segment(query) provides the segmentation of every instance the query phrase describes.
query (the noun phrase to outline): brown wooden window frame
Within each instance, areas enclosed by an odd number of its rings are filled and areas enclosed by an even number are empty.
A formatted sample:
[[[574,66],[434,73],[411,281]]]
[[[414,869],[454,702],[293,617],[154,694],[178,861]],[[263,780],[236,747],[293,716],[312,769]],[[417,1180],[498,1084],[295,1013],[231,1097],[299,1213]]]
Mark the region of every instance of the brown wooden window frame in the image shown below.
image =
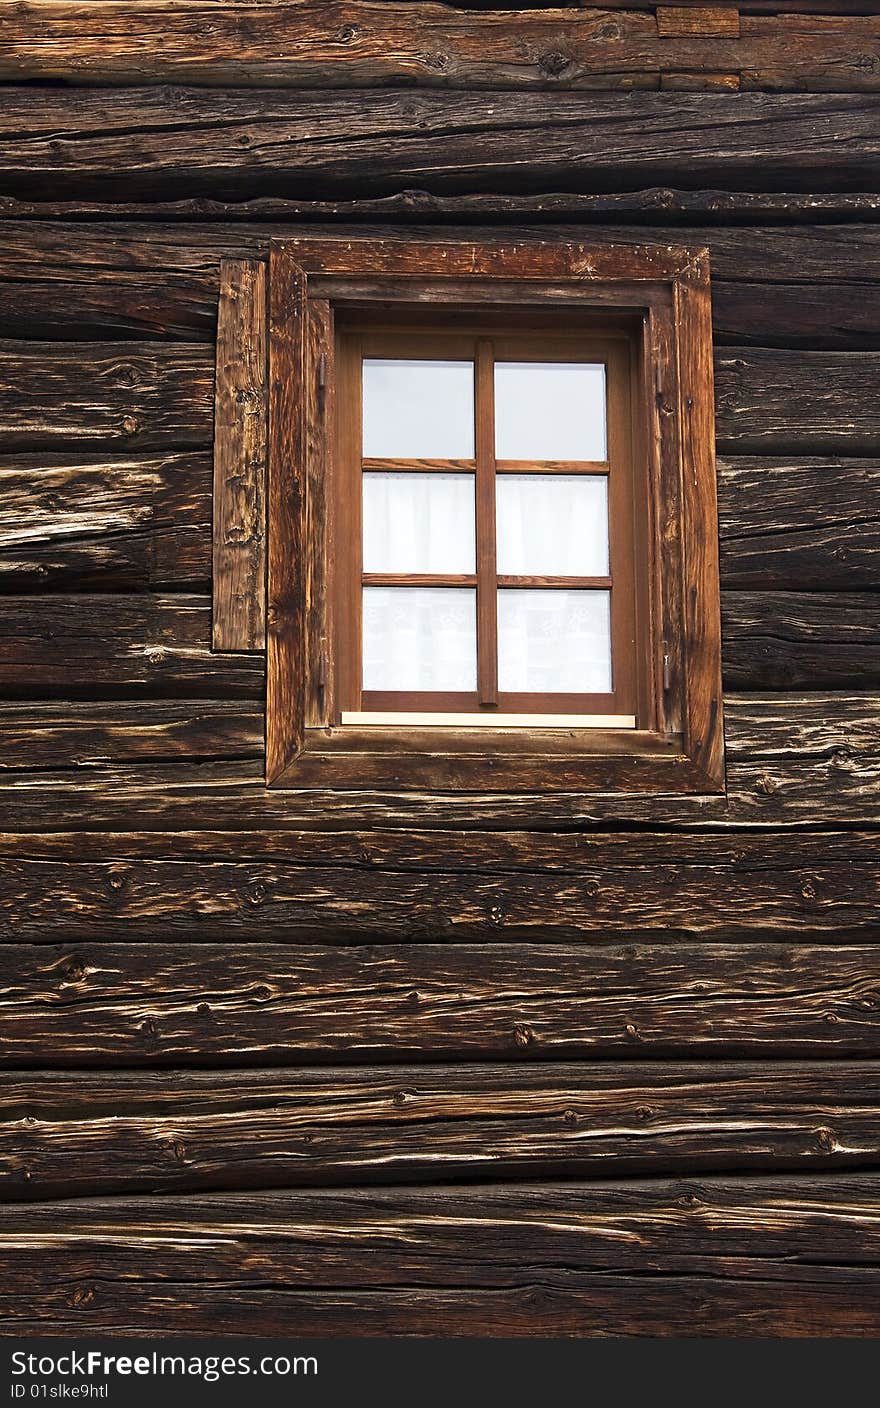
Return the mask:
[[[708,252],[669,246],[608,247],[579,243],[528,244],[322,238],[277,241],[270,248],[266,778],[268,785],[457,789],[477,791],[719,792],[724,786],[711,325]],[[631,348],[626,436],[646,507],[634,524],[633,611],[639,618],[631,679],[624,682],[640,724],[636,729],[544,727],[518,729],[339,723],[347,653],[338,649],[354,588],[338,567],[360,526],[360,493],[352,490],[352,467],[360,453],[344,445],[353,388],[344,346],[350,336],[452,335],[455,329],[495,329],[498,337],[548,336],[553,326],[578,328],[586,340],[625,333]],[[588,712],[579,706],[547,712]],[[479,687],[492,694],[485,672]]]

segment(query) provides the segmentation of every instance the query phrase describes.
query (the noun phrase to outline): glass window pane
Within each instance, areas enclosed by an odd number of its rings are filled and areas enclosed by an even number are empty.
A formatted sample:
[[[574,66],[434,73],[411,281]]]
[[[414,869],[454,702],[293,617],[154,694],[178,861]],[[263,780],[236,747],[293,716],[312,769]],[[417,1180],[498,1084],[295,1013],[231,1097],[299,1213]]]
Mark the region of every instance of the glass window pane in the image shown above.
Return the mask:
[[[496,455],[498,459],[551,461],[555,460],[606,461],[606,414],[605,369],[603,364],[547,362],[498,362],[495,367]]]
[[[541,589],[501,589],[498,594],[499,690],[506,692],[548,693],[607,693],[611,691],[610,591],[593,590]]]
[[[369,359],[363,361],[363,457],[369,458],[404,459],[419,458],[469,459],[474,457],[474,370],[472,361]]]
[[[363,570],[367,572],[468,574],[475,572],[475,477],[467,474],[368,472],[363,475]]]
[[[473,588],[402,588],[368,587],[363,589],[363,686],[364,690],[427,691],[472,691],[476,689],[476,594]]]
[[[607,479],[598,475],[517,475],[499,475],[496,481],[497,554],[498,572],[502,575],[607,577],[609,568],[608,535]]]

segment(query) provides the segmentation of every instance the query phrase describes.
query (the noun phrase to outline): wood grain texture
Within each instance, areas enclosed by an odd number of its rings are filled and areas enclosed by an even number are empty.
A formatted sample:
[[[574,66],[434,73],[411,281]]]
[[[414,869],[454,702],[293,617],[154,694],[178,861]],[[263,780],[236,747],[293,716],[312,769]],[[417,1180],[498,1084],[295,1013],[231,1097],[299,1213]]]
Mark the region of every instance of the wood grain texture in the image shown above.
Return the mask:
[[[370,3],[366,0],[319,5],[312,2],[207,4],[202,0],[152,5],[147,12],[138,4],[33,0],[25,12],[10,2],[0,7],[5,43],[0,78],[15,81],[37,78],[95,83],[168,83],[352,87],[413,85],[457,89],[638,89],[659,87],[667,74],[727,71],[755,90],[876,90],[880,79],[864,55],[875,51],[880,35],[876,18],[826,15],[811,21],[790,17],[743,18],[731,7],[658,7],[656,19],[632,6],[610,18],[600,9],[532,9],[526,28],[519,16],[496,11],[474,15],[433,4]],[[162,45],[151,44],[157,27],[161,27]]]
[[[672,225],[698,220],[719,227],[776,221],[786,224],[872,220],[880,207],[880,194],[869,191],[755,191],[715,189],[683,189],[673,185],[646,185],[637,190],[590,193],[551,191],[541,194],[470,192],[460,195],[437,194],[412,187],[381,197],[326,198],[262,197],[243,202],[216,196],[184,197],[154,201],[114,201],[112,193],[103,199],[76,198],[52,201],[0,195],[0,220],[34,220],[41,222],[105,219],[160,223],[176,221],[251,223],[258,220],[377,220],[445,222],[454,218],[544,222],[571,219],[586,223],[608,219],[639,224],[657,220]]]
[[[144,758],[135,770],[123,760],[105,767],[50,768],[38,774],[26,768],[8,772],[0,796],[0,823],[7,832],[58,830],[192,831],[194,816],[205,830],[235,833],[268,829],[321,831],[442,829],[557,831],[570,828],[670,827],[713,832],[750,826],[791,835],[793,828],[821,828],[839,824],[876,826],[880,815],[880,769],[877,758],[877,698],[866,694],[836,695],[818,692],[800,697],[791,694],[726,700],[727,798],[652,798],[630,795],[535,794],[393,793],[370,790],[341,793],[319,788],[281,794],[266,789],[261,760],[150,762]],[[145,711],[142,722],[148,732],[151,714]]]
[[[180,693],[195,697],[259,697],[265,684],[265,664],[260,656],[211,655],[211,599],[199,594],[66,595],[46,595],[36,612],[32,597],[6,596],[0,622],[0,689],[6,698],[106,698],[134,693],[156,697]],[[725,684],[732,689],[871,687],[878,682],[877,601],[863,593],[753,592],[723,592]],[[333,753],[333,737],[329,734],[323,751]],[[292,667],[290,679],[302,678]]]
[[[616,1183],[492,1184],[481,1187],[337,1190],[195,1195],[154,1199],[124,1197],[21,1205],[6,1210],[1,1247],[0,1325],[19,1334],[112,1331],[276,1335],[527,1334],[595,1336],[621,1334],[737,1335],[747,1324],[750,1335],[876,1335],[878,1327],[877,1175],[865,1173],[818,1181],[800,1176],[714,1176]]]
[[[819,1172],[880,1164],[880,1062],[849,1061],[829,1063],[692,1063],[423,1065],[393,1068],[307,1068],[291,1074],[275,1068],[254,1071],[56,1072],[0,1074],[0,1193],[6,1201],[112,1193],[284,1187],[333,1183],[391,1183],[558,1175],[604,1177],[675,1171],[788,1168]]]
[[[22,593],[45,590],[138,592],[187,585],[209,590],[211,569],[211,460],[208,451],[128,456],[67,454],[51,452],[0,455],[0,590]]]
[[[209,455],[200,452],[125,457],[77,456],[45,453],[0,456],[0,589],[13,592],[102,590],[126,593],[174,587],[208,591],[211,567],[210,519],[211,467]],[[815,590],[851,590],[877,586],[878,512],[873,508],[880,489],[880,460],[833,456],[815,457],[723,457],[717,464],[722,586],[733,588]]]
[[[162,274],[199,280],[203,290],[212,289],[215,307],[220,258],[264,258],[271,240],[308,237],[310,245],[339,239],[341,220],[352,242],[380,240],[388,244],[391,271],[404,259],[414,260],[414,241],[441,243],[465,240],[482,244],[551,246],[575,240],[592,247],[662,245],[709,248],[713,287],[719,280],[755,286],[755,248],[761,250],[760,283],[802,284],[807,297],[814,282],[863,285],[880,263],[880,196],[774,195],[772,201],[793,206],[786,224],[782,210],[771,204],[766,220],[751,211],[758,197],[747,192],[650,191],[625,195],[520,195],[475,193],[445,197],[418,190],[381,200],[326,201],[323,207],[288,201],[256,201],[230,207],[237,218],[224,218],[226,203],[199,205],[201,220],[167,217],[162,205],[149,205],[154,220],[138,219],[123,206],[117,219],[63,220],[48,203],[45,220],[0,218],[0,278],[12,282],[32,280],[99,282],[120,272],[150,279]],[[822,213],[824,201],[869,201],[870,214],[839,221]],[[504,224],[455,224],[455,215],[472,222],[484,208]],[[609,217],[582,225],[583,209],[609,207]],[[685,229],[666,215],[672,201],[681,203]],[[700,216],[705,206],[712,207],[721,224],[708,223]],[[637,210],[652,218],[634,219]]]
[[[806,591],[878,589],[880,577],[880,460],[829,457],[796,458],[739,457],[720,460],[718,482],[721,579],[725,587],[764,588],[768,586]]]
[[[265,650],[266,618],[267,505],[266,500],[268,417],[266,265],[257,261],[221,260],[216,354],[213,483],[212,647],[217,651],[261,651]]]
[[[264,712],[259,701],[192,699],[166,701],[156,700],[128,702],[115,699],[108,703],[85,701],[0,703],[0,770],[29,766],[39,767],[100,766],[122,757],[131,762],[177,759],[256,758],[263,756]]]
[[[0,949],[0,996],[6,1010],[2,1064],[46,1067],[298,1064],[318,1060],[365,1061],[580,1058],[604,1055],[701,1058],[729,1056],[880,1056],[880,948],[873,944],[647,942],[607,945],[423,943],[345,946],[252,942],[60,942],[57,929],[55,945],[5,943]]]
[[[716,428],[719,448],[726,453],[819,453],[876,454],[880,448],[880,411],[872,391],[880,376],[880,353],[791,352],[775,349],[719,350],[715,360],[716,396]]]
[[[869,189],[880,151],[875,95],[739,94],[732,104],[727,94],[629,94],[624,108],[616,96],[534,93],[525,107],[517,93],[357,92],[160,88],[106,90],[57,89],[48,108],[37,87],[7,89],[0,118],[0,191],[33,198],[51,177],[55,196],[173,199],[186,195],[241,199],[283,193],[295,196],[382,195],[416,185],[444,192],[569,188],[586,192],[615,187],[682,181],[692,187],[713,184],[748,188],[759,163],[763,182],[791,190]]]
[[[46,595],[36,609],[33,597],[6,596],[0,616],[0,690],[5,698],[31,697],[81,699],[184,693],[190,697],[262,697],[265,669],[262,657],[212,654],[210,643],[211,598],[199,595],[141,595],[125,596],[84,594],[72,597]]]
[[[770,593],[726,592],[722,594],[725,681],[729,688],[779,689],[803,687],[825,689],[858,681],[867,688],[880,681],[880,598],[874,593],[813,593],[804,591]]]
[[[265,775],[269,783],[278,777],[302,748],[305,724],[307,640],[306,587],[308,576],[306,562],[305,515],[308,491],[308,411],[313,383],[309,351],[305,274],[283,247],[273,245],[270,259],[269,366],[270,386],[268,460],[269,515],[272,526],[268,553],[266,671],[266,742]]]
[[[713,864],[709,846],[698,864],[608,865],[586,863],[578,875],[449,873],[439,836],[435,863],[422,871],[390,872],[380,868],[333,866],[332,843],[324,848],[324,865],[297,866],[291,863],[153,860],[107,861],[6,860],[0,880],[0,937],[53,944],[62,925],[66,941],[97,938],[137,940],[176,939],[282,939],[290,943],[443,940],[507,944],[522,940],[602,943],[613,940],[748,939],[777,935],[830,938],[869,937],[875,932],[880,883],[876,864],[849,859],[844,863],[798,865],[796,852],[774,865],[759,846],[733,864]]]
[[[0,342],[0,450],[60,449],[76,441],[85,449],[113,445],[117,450],[203,448],[210,445],[212,432],[213,358],[208,347],[184,345],[66,344],[62,343]]]

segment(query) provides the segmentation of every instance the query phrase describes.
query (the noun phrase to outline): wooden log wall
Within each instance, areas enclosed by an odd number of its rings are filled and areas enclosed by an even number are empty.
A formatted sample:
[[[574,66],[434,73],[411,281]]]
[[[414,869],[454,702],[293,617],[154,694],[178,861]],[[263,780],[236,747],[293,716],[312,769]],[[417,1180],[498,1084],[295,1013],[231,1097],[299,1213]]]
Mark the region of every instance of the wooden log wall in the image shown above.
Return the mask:
[[[0,0],[0,1197],[0,1329],[7,1333],[134,1333],[876,1335],[880,1330],[880,946],[878,938],[880,395],[880,20],[868,0],[776,0],[667,6],[635,0],[524,13],[423,3],[159,0]],[[272,237],[305,231],[406,240],[415,234],[707,244],[712,260],[728,794],[707,799],[525,794],[513,754],[502,793],[410,792],[264,789],[262,656],[212,650],[212,472],[215,348],[221,261],[260,257]]]

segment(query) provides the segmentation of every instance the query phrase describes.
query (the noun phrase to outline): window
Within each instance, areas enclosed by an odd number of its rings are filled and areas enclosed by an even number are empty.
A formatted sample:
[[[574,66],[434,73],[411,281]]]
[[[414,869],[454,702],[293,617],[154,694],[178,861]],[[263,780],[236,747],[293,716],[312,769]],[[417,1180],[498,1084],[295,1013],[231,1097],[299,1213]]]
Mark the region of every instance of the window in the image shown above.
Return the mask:
[[[335,722],[343,724],[503,727],[635,728],[639,720],[639,663],[634,536],[646,509],[646,482],[636,494],[631,436],[631,346],[624,326],[615,334],[582,328],[527,325],[520,314],[456,331],[344,321],[337,334],[337,410],[335,516],[347,524],[332,565],[335,610],[330,612],[337,683]]]
[[[657,248],[313,240],[273,245],[270,269],[270,421],[267,768],[269,785],[507,790],[714,791],[723,786],[708,269],[704,252]]]

